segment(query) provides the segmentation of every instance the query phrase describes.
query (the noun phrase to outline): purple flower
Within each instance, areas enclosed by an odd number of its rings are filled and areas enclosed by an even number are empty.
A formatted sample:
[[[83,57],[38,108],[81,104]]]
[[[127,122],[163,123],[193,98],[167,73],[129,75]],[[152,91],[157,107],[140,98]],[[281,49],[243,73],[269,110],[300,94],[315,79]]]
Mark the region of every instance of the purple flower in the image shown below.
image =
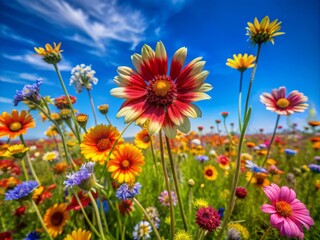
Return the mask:
[[[320,165],[314,164],[310,164],[309,167],[310,170],[315,173],[320,173]]]
[[[170,206],[170,202],[169,197],[167,190],[162,192],[161,192],[160,196],[158,198],[160,202],[163,206],[167,206],[168,207]],[[176,195],[174,191],[171,191],[172,200],[174,207],[177,203],[177,199]]]
[[[208,161],[209,159],[209,157],[205,155],[199,155],[194,158],[202,163],[205,161]]]
[[[290,156],[295,155],[296,155],[297,151],[290,149],[288,149],[288,148],[284,150],[285,154]]]
[[[142,186],[140,183],[135,183],[134,185],[130,185],[126,183],[123,183],[118,189],[116,193],[116,197],[120,200],[124,200],[135,197],[137,195],[140,193],[140,190]]]
[[[38,103],[41,99],[41,97],[39,93],[41,84],[43,83],[43,81],[40,77],[36,82],[35,84],[28,84],[23,87],[22,91],[17,90],[16,93],[16,95],[14,97],[14,106],[17,106],[19,102],[27,100],[33,102]]]
[[[30,193],[38,187],[38,182],[32,180],[30,181],[26,181],[19,184],[13,189],[5,193],[5,200],[15,200],[24,199],[28,197]]]
[[[39,232],[33,231],[29,233],[28,234],[24,240],[39,240],[41,238],[41,234]]]

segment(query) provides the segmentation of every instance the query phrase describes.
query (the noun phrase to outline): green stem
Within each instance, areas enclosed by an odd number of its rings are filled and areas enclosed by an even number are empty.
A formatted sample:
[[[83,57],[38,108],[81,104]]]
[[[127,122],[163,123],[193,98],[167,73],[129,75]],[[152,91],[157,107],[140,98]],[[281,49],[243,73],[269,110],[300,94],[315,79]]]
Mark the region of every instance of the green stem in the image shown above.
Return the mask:
[[[71,101],[67,90],[62,77],[57,65],[58,64],[53,64],[55,70],[58,76],[59,80],[64,92],[66,97],[69,104],[70,110],[71,108],[71,113],[74,124],[75,125],[76,137],[79,143],[81,143],[80,132],[79,133],[79,128],[75,115],[72,103]]]
[[[155,236],[157,240],[161,240],[161,238],[157,229],[150,218],[148,214],[141,204],[140,203],[136,198],[133,198],[134,203],[136,204],[143,213],[144,215],[147,219],[151,225],[155,234]]]
[[[177,195],[179,205],[180,213],[182,218],[185,231],[188,231],[187,222],[185,214],[181,197],[178,181],[176,171],[173,160],[170,144],[169,140],[167,136],[165,136],[167,148],[168,154],[169,156],[170,164],[173,176],[175,188]]]
[[[107,122],[108,120],[109,125],[113,125],[112,124],[107,115],[106,113],[105,115]]]
[[[161,159],[163,170],[165,181],[166,186],[168,194],[170,205],[170,227],[171,239],[175,238],[174,237],[174,210],[173,201],[171,193],[171,190],[168,178],[168,175],[165,162],[164,155],[164,149],[162,139],[162,131],[160,130],[159,134],[159,138],[161,155]]]
[[[269,155],[270,149],[271,151],[271,146],[274,140],[276,133],[276,132],[280,118],[280,116],[278,113],[275,125],[273,132],[273,134],[267,150],[267,153],[263,162],[261,166],[263,167],[267,160]]]
[[[256,71],[258,64],[258,62],[260,54],[261,47],[261,43],[259,43],[258,46],[256,58],[255,64],[251,74],[249,86],[248,91],[246,98],[245,111],[244,113],[246,114],[248,110],[250,96],[253,83]]]
[[[245,115],[245,119],[243,127],[240,136],[238,147],[236,165],[235,174],[234,174],[232,187],[228,204],[227,208],[227,212],[225,216],[224,215],[224,220],[221,229],[218,234],[217,239],[219,240],[221,239],[226,228],[230,217],[232,214],[234,206],[235,206],[236,198],[235,194],[239,179],[240,173],[240,169],[241,163],[240,159],[241,159],[242,146],[247,127],[250,119],[251,113],[251,106],[248,111]]]
[[[19,159],[21,160],[21,164],[25,178],[27,179],[25,180],[29,180],[29,178],[26,168],[25,163],[23,158]]]
[[[272,226],[269,226],[269,227],[264,233],[260,239],[260,240],[264,240],[269,232],[272,228]]]
[[[95,108],[94,104],[93,99],[92,97],[89,89],[87,89],[89,98],[90,100],[91,105],[94,117],[95,125],[99,125],[97,123],[97,120]]]
[[[79,198],[76,192],[74,190],[73,193],[77,201],[84,216],[92,231],[99,237],[101,237],[99,233],[94,226],[87,215],[84,209],[80,199]]]
[[[241,71],[240,76],[239,92],[238,103],[238,115],[239,129],[241,133],[242,125],[242,115],[241,111],[242,101],[242,87],[243,75],[243,71]]]
[[[226,117],[224,117],[223,120],[224,126],[227,134],[230,141],[230,145],[229,143],[230,147],[230,148],[232,147],[230,146],[234,144],[231,136],[228,130],[226,123]]]
[[[191,228],[191,220],[192,210],[193,196],[192,187],[189,187],[188,200],[188,221],[189,219],[188,223]]]
[[[154,165],[156,172],[157,176],[158,174],[158,170],[156,160],[154,149],[153,143],[154,144],[152,137],[151,135],[150,137],[150,144],[153,160]]]
[[[103,204],[102,197],[99,197],[100,209],[100,215],[101,213],[103,223],[108,234],[109,230],[105,214],[103,207]]]
[[[27,150],[25,157],[26,155],[27,162],[31,171],[32,174],[34,178],[38,183],[40,186],[41,184],[41,183],[35,171],[31,162],[30,156],[28,151]],[[22,143],[26,148],[27,146],[25,142],[22,133],[20,136],[20,139]]]
[[[201,229],[200,232],[201,230],[199,238],[198,239],[198,240],[202,240],[205,234],[205,230]]]
[[[99,230],[101,237],[102,240],[105,240],[105,236],[104,235],[101,221],[99,211],[95,200],[91,193],[92,192],[89,192],[87,193],[90,199],[93,206],[94,210],[96,214],[96,218],[98,223]]]
[[[45,225],[41,215],[37,206],[35,202],[31,199],[32,204],[34,208],[38,218],[43,228],[49,237],[50,240],[54,240],[53,239],[48,231],[49,230],[45,227],[47,226]]]

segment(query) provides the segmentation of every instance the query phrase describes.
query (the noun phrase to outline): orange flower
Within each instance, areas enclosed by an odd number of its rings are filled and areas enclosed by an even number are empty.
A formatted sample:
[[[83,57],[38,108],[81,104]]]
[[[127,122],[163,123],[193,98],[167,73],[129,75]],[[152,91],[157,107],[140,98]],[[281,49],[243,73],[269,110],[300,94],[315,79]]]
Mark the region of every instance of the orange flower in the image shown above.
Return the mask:
[[[308,124],[312,127],[320,126],[320,121],[309,121]]]
[[[251,142],[247,142],[246,145],[248,148],[252,148],[256,146],[255,143]]]
[[[65,225],[69,219],[69,216],[67,211],[66,210],[67,206],[65,202],[60,204],[56,204],[48,209],[47,210],[45,214],[43,219],[44,223],[46,226],[50,235],[54,238],[59,234],[61,234]]]
[[[203,174],[206,179],[211,181],[216,180],[218,173],[215,167],[211,165],[209,165],[205,167],[203,173]]]
[[[251,182],[252,183],[256,186],[262,188],[263,188],[270,185],[270,181],[267,179],[268,175],[264,173],[255,173],[255,174],[251,172],[247,172],[246,176],[246,180]]]
[[[110,125],[108,126],[102,124],[91,128],[89,130],[84,136],[83,142],[80,146],[81,148],[81,152],[86,158],[96,162],[99,161],[101,164],[108,159],[109,153],[116,141],[120,136],[120,134],[116,128]],[[121,144],[124,142],[122,138],[120,138],[117,144]]]
[[[135,177],[142,171],[141,166],[144,165],[144,157],[140,149],[131,144],[127,143],[120,146],[118,150],[119,151],[115,151],[113,159],[107,163],[109,173],[112,172],[112,178],[118,181],[119,183],[126,182],[126,183],[135,181]]]
[[[3,112],[1,116],[0,117],[0,137],[4,136],[8,136],[11,140],[22,134],[26,133],[28,128],[33,128],[35,127],[35,123],[31,115],[27,113],[28,112],[24,110],[20,113],[16,110],[12,110],[11,116],[8,112]]]
[[[142,149],[147,149],[151,144],[151,136],[149,134],[147,129],[144,129],[142,130],[136,134],[134,141],[135,145],[139,148]]]

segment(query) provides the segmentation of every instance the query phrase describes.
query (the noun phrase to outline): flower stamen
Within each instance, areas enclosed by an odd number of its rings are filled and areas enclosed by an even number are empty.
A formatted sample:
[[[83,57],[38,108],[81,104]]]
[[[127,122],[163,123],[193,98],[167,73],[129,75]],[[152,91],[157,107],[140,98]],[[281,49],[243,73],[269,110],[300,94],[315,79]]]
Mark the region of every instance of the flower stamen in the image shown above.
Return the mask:
[[[292,214],[292,208],[289,203],[282,201],[280,201],[276,203],[276,209],[277,213],[284,217],[290,217]]]
[[[290,102],[285,98],[279,98],[281,99],[277,100],[276,105],[280,108],[284,109],[288,107],[290,104]]]
[[[14,132],[15,132],[19,131],[22,127],[22,124],[19,122],[12,122],[11,124],[10,122],[9,129]]]
[[[103,151],[108,149],[110,148],[109,144],[110,146],[110,141],[108,139],[102,138],[104,139],[100,139],[97,143],[97,146],[100,151]]]

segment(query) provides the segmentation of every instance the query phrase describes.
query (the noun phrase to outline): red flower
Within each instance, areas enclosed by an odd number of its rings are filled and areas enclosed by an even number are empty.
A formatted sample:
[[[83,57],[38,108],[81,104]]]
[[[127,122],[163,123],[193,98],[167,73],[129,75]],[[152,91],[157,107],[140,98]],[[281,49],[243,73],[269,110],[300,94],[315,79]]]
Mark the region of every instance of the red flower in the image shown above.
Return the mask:
[[[5,172],[10,172],[12,174],[17,175],[21,175],[21,171],[20,167],[16,164],[15,164],[13,160],[9,160],[5,159],[7,160],[0,160],[0,169]]]
[[[59,109],[70,108],[67,97],[65,96],[61,96],[54,99],[55,102],[54,105]],[[71,103],[74,104],[76,101],[76,97],[73,96],[69,96],[70,98]]]
[[[119,210],[121,214],[128,214],[133,211],[133,202],[131,200],[127,199],[126,200],[122,200],[118,207],[119,207]]]
[[[203,126],[198,126],[198,130],[201,131],[203,130]]]
[[[243,187],[236,187],[236,190],[235,195],[238,197],[236,198],[243,199],[247,196],[247,190]]]
[[[0,240],[12,240],[12,232],[8,231],[6,232],[4,232],[0,233]]]
[[[90,204],[91,202],[91,201],[88,195],[81,191],[77,194],[83,207],[83,208]],[[71,201],[69,205],[68,205],[66,210],[68,211],[73,210],[77,211],[81,209],[80,205],[78,203],[77,199],[73,196]],[[96,199],[98,196],[98,194],[93,192],[91,192],[94,198]]]
[[[229,112],[221,112],[222,117],[225,118],[229,115]]]
[[[197,210],[196,217],[196,223],[200,228],[208,231],[211,232],[219,227],[221,220],[220,222],[220,217],[217,210],[216,210],[210,206],[208,207],[203,207]]]
[[[221,123],[221,121],[217,119],[216,121],[215,119],[216,124],[217,124]]]
[[[27,208],[26,206],[22,206],[16,209],[14,215],[18,217],[22,217],[20,216],[24,215],[25,212]]]
[[[213,87],[209,84],[204,82],[210,72],[203,70],[205,62],[198,58],[193,60],[183,68],[186,59],[187,49],[183,47],[176,51],[171,62],[170,71],[168,75],[168,59],[165,48],[162,42],[158,42],[155,51],[148,45],[144,45],[142,49],[142,55],[136,54],[132,55],[132,61],[136,71],[128,67],[118,67],[118,75],[114,80],[119,87],[111,90],[111,95],[116,97],[125,99],[116,117],[124,117],[126,123],[136,120],[136,123],[140,125],[147,123],[148,130],[151,136],[162,128],[168,137],[173,138],[176,136],[177,129],[185,133],[189,132],[191,127],[189,117],[196,118],[201,116],[201,111],[193,102],[211,98],[205,92],[210,91]]]

